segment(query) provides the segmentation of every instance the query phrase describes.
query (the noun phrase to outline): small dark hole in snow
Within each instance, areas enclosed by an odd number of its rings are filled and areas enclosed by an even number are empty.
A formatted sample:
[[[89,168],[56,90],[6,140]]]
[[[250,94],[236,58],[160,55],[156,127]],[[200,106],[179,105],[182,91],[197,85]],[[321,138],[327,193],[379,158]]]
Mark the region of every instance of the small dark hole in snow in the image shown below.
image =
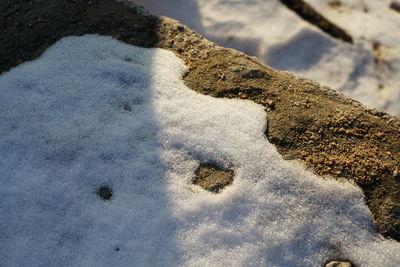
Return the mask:
[[[123,110],[131,112],[132,110],[131,106],[129,104],[125,103],[123,106]]]
[[[96,192],[100,197],[103,200],[110,200],[113,194],[113,193],[112,189],[108,186],[102,186],[96,190]]]
[[[120,249],[121,248],[117,247],[116,246],[115,251],[119,251]]]

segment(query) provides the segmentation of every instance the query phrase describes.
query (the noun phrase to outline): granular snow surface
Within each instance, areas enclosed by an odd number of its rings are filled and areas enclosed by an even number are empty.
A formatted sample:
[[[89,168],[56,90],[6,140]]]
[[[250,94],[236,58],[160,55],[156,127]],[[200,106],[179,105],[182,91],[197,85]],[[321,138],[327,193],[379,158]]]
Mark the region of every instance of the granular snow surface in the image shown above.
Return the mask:
[[[319,266],[329,259],[348,259],[361,266],[400,266],[400,245],[375,233],[370,212],[364,202],[361,190],[353,184],[316,177],[298,164],[284,160],[263,135],[266,125],[265,113],[261,106],[246,101],[217,99],[195,93],[186,87],[181,80],[186,68],[175,55],[165,50],[140,48],[119,42],[109,37],[88,35],[81,37],[67,37],[53,45],[37,60],[25,63],[0,76],[0,174],[0,213],[0,266]],[[200,162],[210,162],[235,171],[234,182],[217,195],[190,183]],[[101,186],[112,187],[113,194],[110,200],[102,200],[95,192]]]

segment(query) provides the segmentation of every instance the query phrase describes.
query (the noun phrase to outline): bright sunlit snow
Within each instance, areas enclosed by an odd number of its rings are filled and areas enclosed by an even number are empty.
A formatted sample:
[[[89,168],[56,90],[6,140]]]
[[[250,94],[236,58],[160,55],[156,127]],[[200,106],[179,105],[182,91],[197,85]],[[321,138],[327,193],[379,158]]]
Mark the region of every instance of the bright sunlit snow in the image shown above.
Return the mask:
[[[46,51],[39,59],[23,64],[0,76],[0,180],[0,237],[0,266],[301,266],[319,266],[330,258],[348,259],[361,266],[400,266],[400,245],[375,234],[370,213],[363,201],[361,190],[352,184],[319,178],[306,171],[299,165],[283,160],[263,134],[266,126],[265,114],[261,106],[245,101],[216,99],[198,94],[186,87],[181,80],[185,68],[180,60],[170,52],[159,49],[147,49],[126,45],[109,37],[91,36],[64,38]],[[200,162],[211,162],[235,171],[234,182],[219,194],[212,194],[190,183]],[[102,201],[94,191],[105,184],[113,189],[111,201]]]
[[[128,0],[142,5],[156,14],[169,16],[177,19],[222,46],[232,47],[258,57],[263,62],[277,69],[284,70],[313,79],[340,91],[370,107],[380,108],[394,115],[400,116],[400,43],[400,13],[390,9],[391,0],[305,0],[310,4],[322,15],[348,32],[354,39],[353,45],[335,39],[304,20],[277,0],[162,0]]]

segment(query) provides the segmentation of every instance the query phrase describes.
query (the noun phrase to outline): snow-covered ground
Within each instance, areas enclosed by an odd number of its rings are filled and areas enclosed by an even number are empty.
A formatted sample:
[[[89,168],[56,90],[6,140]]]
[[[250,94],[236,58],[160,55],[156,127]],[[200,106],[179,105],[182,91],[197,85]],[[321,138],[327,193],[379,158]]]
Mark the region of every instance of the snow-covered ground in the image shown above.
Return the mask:
[[[371,215],[363,200],[361,189],[353,184],[317,178],[296,163],[284,161],[263,134],[266,126],[265,115],[262,107],[247,101],[218,99],[198,94],[186,87],[181,80],[185,67],[173,53],[159,49],[145,49],[127,45],[108,37],[90,36],[64,38],[46,51],[38,60],[25,63],[0,76],[0,174],[0,237],[0,266],[318,266],[330,258],[346,258],[361,266],[400,266],[399,243],[382,238],[374,232]],[[190,183],[200,162],[210,162],[235,170],[234,182],[219,194],[214,194]],[[100,186],[109,186],[114,191],[111,200],[105,201],[94,193]]]
[[[318,81],[342,92],[370,107],[381,108],[394,115],[400,115],[400,38],[400,13],[390,8],[391,0],[305,0],[325,17],[345,30],[353,37],[354,45],[333,38],[299,17],[277,0],[129,0],[143,6],[158,15],[166,15],[179,20],[220,45],[237,49],[258,57],[263,62],[277,69],[289,71]]]

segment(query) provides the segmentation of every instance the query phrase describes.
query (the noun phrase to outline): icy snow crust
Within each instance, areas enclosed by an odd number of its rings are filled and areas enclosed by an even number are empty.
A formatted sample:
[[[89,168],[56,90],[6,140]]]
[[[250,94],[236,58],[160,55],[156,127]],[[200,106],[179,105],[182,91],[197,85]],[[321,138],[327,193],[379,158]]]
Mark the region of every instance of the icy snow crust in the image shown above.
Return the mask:
[[[400,116],[400,34],[398,34],[400,26],[400,14],[390,9],[391,0],[340,0],[340,7],[332,7],[332,0],[310,0],[304,1],[310,4],[325,17],[345,30],[354,38],[354,45],[336,40],[304,20],[277,0],[162,0],[128,0],[142,5],[156,14],[169,16],[177,19],[205,36],[220,45],[237,49],[251,55],[257,56],[261,61],[277,69],[289,71],[298,75],[313,79],[340,91],[370,107],[380,108],[396,116]],[[373,50],[373,44],[381,44],[380,50]]]
[[[147,49],[126,45],[109,37],[89,36],[64,38],[49,49],[37,60],[23,64],[0,76],[0,170],[1,176],[0,203],[0,260],[3,266],[318,266],[330,258],[345,258],[363,266],[400,266],[399,244],[382,238],[374,233],[371,215],[363,201],[361,191],[353,184],[318,178],[294,163],[283,160],[263,134],[266,126],[265,114],[261,106],[246,101],[216,99],[193,92],[184,85],[181,79],[185,69],[181,61],[170,52],[158,49]],[[235,171],[234,183],[219,194],[210,193],[190,183],[195,170],[201,161],[212,162]],[[110,201],[102,201],[94,192],[101,184],[112,187],[114,194]]]

